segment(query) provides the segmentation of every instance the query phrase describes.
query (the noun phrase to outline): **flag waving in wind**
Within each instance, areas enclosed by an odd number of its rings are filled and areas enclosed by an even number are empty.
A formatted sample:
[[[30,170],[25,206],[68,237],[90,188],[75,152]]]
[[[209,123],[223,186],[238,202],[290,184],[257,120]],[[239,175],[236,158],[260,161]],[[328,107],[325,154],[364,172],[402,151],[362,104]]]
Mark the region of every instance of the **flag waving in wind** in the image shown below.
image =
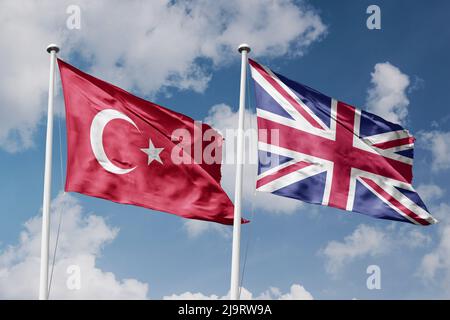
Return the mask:
[[[408,222],[420,225],[428,225],[436,222],[412,186],[412,171],[414,138],[402,126],[387,121],[375,115],[329,97],[315,90],[277,74],[253,60],[249,61],[255,85],[257,114],[259,166],[257,184],[257,190],[313,203],[361,213],[378,218]]]
[[[73,191],[122,203],[131,204],[175,214],[183,217],[217,222],[225,224],[233,224],[233,204],[221,187],[220,178],[222,136],[205,124],[199,125],[190,118],[139,98],[117,87],[84,73],[61,60],[58,60],[62,82],[66,109],[68,156],[67,164],[66,191]],[[204,141],[202,132],[208,132],[208,140]],[[204,159],[203,154],[210,155],[213,159]]]

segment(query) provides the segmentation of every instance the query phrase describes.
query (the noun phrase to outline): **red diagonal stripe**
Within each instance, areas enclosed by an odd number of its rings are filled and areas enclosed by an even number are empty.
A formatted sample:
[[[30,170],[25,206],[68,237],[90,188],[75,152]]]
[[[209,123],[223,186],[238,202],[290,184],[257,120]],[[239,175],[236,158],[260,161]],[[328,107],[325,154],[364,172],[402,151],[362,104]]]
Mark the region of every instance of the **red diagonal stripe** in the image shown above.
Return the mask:
[[[311,163],[310,163],[302,161],[298,162],[283,168],[282,169],[277,171],[258,180],[257,183],[256,187],[258,188],[281,177],[288,174],[299,170],[311,165]]]
[[[382,149],[388,149],[390,148],[414,143],[414,140],[416,140],[412,137],[406,137],[408,138],[404,138],[390,141],[378,143],[373,145],[375,147]]]
[[[277,91],[297,110],[311,125],[315,127],[323,130],[323,128],[304,108],[293,98],[285,91],[279,83],[272,78],[270,74],[267,73],[263,67],[253,60],[249,59],[250,65],[258,71],[263,77],[265,79],[270,83],[273,88]]]
[[[366,183],[381,196],[386,200],[402,211],[404,213],[422,225],[428,225],[431,224],[427,221],[423,219],[406,207],[396,199],[394,198],[382,188],[372,180],[367,178],[361,177],[362,180]]]

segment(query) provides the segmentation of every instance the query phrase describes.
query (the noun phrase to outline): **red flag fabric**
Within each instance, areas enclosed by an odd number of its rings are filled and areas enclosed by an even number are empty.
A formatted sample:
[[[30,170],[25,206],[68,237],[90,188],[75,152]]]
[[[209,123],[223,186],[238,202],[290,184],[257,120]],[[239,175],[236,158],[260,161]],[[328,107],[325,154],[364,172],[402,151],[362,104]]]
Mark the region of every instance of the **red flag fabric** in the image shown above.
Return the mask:
[[[224,224],[233,224],[233,204],[220,186],[221,149],[223,138],[206,124],[199,125],[191,118],[135,96],[115,86],[87,74],[61,60],[58,60],[64,94],[66,115],[68,159],[65,190],[105,199],[120,203],[136,205],[189,218],[218,222]],[[204,159],[204,154],[211,155],[210,159]]]

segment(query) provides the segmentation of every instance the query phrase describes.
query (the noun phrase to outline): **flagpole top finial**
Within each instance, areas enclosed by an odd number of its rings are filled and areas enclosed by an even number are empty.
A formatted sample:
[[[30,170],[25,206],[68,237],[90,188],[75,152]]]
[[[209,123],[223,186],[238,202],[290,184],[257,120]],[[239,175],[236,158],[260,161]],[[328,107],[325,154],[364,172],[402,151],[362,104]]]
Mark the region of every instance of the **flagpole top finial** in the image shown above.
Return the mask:
[[[59,45],[53,44],[51,44],[47,46],[46,50],[49,54],[50,53],[53,51],[56,53],[58,53],[60,49],[58,46]]]
[[[239,45],[238,50],[241,54],[243,52],[241,51],[246,51],[247,53],[251,51],[251,49],[249,45],[245,43],[243,43]]]

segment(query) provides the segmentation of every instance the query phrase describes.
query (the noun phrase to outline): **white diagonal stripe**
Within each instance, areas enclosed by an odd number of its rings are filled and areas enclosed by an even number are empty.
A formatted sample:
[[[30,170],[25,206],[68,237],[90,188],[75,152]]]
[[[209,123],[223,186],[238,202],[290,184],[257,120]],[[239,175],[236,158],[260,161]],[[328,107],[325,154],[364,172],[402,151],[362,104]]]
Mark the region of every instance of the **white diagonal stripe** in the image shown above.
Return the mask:
[[[324,130],[329,130],[329,129],[317,115],[305,104],[303,102],[296,94],[277,77],[270,69],[264,66],[262,66],[267,73],[284,89],[286,93],[298,103]]]
[[[325,171],[326,169],[318,165],[312,165],[308,166],[280,177],[280,178],[274,180],[256,189],[262,192],[273,192],[282,188],[310,177]]]
[[[415,191],[411,184],[407,184],[397,180],[387,178],[383,176],[378,175],[364,171],[355,169],[355,176],[357,176],[358,181],[362,182],[366,187],[367,185],[360,177],[368,178],[377,184],[386,192],[408,209],[413,212],[421,218],[431,223],[435,223],[436,221],[428,212],[419,206],[406,196],[402,193],[395,187],[398,187],[410,191],[415,192]],[[381,198],[383,197],[377,193],[375,193]],[[395,211],[399,211],[398,207]],[[390,204],[391,208],[394,205]],[[370,188],[371,191],[374,190]],[[404,213],[401,215],[405,215]]]
[[[257,108],[257,116],[292,128],[298,130],[302,131],[331,140],[335,140],[335,131],[328,130],[326,131],[313,127],[302,117],[297,120],[293,120],[279,115],[263,109]]]
[[[420,225],[420,223],[403,212],[398,208],[379,194],[370,186],[364,181],[362,179],[358,179],[365,187],[373,193],[382,201],[399,214],[408,220],[417,225]]]
[[[300,161],[296,160],[297,159],[292,159],[278,166],[273,167],[265,171],[258,175],[258,179],[260,179],[272,174],[282,169]]]
[[[325,184],[325,188],[322,201],[322,205],[327,205],[329,200],[331,189],[332,178],[333,172],[333,162],[323,159],[319,158],[309,155],[301,153],[288,149],[283,148],[278,146],[259,141],[258,144],[258,149],[264,151],[273,153],[287,157],[292,158],[289,162],[277,167],[270,169],[270,173],[266,172],[258,176],[258,179],[262,178],[283,168],[293,163],[302,161],[311,163],[312,165],[305,168],[314,167],[316,169],[309,169],[312,171],[303,171],[303,173],[310,172],[315,174],[326,171],[327,173]],[[278,179],[284,178],[285,176]]]
[[[392,131],[380,134],[370,136],[362,138],[365,141],[372,144],[384,143],[385,142],[396,140],[413,137],[411,136],[407,130],[400,130],[396,131]]]

